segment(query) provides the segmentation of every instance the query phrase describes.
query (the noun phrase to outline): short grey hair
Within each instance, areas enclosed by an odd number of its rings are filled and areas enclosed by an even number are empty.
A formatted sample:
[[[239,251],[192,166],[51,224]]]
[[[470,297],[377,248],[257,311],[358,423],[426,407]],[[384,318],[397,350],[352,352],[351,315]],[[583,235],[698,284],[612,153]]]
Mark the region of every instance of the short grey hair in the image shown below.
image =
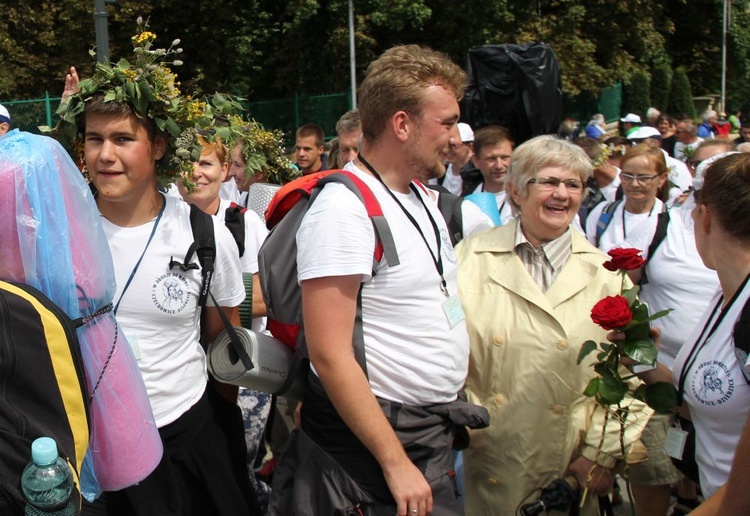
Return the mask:
[[[528,181],[536,176],[539,170],[546,167],[559,167],[573,172],[578,175],[581,181],[585,184],[594,171],[590,160],[582,148],[568,141],[552,135],[542,135],[531,139],[516,148],[512,155],[506,184],[512,183],[519,195],[525,196],[528,192]],[[508,194],[507,199],[515,214],[519,214],[519,207]]]
[[[356,130],[361,132],[361,122],[358,109],[355,108],[346,112],[340,117],[335,126],[336,131],[339,136]]]

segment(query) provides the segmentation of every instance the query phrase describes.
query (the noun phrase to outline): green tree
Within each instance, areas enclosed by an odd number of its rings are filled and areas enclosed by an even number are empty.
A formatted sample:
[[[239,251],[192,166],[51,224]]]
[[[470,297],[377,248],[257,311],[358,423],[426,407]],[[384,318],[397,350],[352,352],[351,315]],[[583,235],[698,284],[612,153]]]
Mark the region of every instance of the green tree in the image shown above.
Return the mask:
[[[695,118],[695,108],[692,99],[692,93],[691,84],[684,68],[678,67],[673,73],[669,96],[669,101],[668,112],[678,118],[686,116],[690,118]]]
[[[672,70],[667,63],[661,63],[654,66],[651,72],[651,100],[654,106],[665,113],[669,102],[669,96],[672,74]]]
[[[621,108],[621,113],[637,113],[644,115],[651,105],[650,92],[651,78],[646,72],[637,72],[632,75],[629,83],[624,85],[623,92],[623,100]]]

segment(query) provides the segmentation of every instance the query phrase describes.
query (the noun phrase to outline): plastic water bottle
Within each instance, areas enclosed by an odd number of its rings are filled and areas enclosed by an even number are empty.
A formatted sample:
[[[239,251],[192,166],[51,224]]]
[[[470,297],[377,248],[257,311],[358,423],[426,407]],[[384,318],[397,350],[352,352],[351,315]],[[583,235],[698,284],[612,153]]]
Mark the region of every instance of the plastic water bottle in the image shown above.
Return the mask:
[[[35,440],[32,444],[32,462],[27,465],[22,474],[21,481],[23,491],[29,504],[43,511],[55,511],[68,505],[73,489],[73,482],[69,468],[66,462],[58,456],[57,446],[54,439],[47,437],[42,437]]]

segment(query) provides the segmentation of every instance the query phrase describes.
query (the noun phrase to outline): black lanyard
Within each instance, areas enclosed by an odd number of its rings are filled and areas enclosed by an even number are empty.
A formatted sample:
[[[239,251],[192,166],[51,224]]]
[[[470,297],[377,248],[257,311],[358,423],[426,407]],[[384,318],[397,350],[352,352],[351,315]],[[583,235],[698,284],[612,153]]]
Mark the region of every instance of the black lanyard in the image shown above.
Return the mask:
[[[166,202],[166,198],[162,195],[160,195],[162,199],[162,205],[155,220],[154,226],[149,237],[141,255],[133,268],[127,281],[113,310],[114,314],[116,315],[121,301],[124,295],[133,279],[150,244],[154,236],[162,216],[165,210]]]
[[[379,174],[371,164],[359,153],[358,158],[369,170],[384,187],[389,194],[401,209],[409,220],[418,231],[432,258],[440,278],[440,288],[444,295],[448,298],[447,284],[444,278],[444,271],[441,253],[441,242],[439,229],[437,224],[416,188],[414,184],[410,183],[410,188],[424,207],[433,228],[435,234],[437,246],[437,258],[433,253],[421,228],[418,223],[384,182]]]
[[[718,328],[726,315],[730,310],[736,300],[742,292],[750,279],[750,274],[748,274],[726,307],[722,309],[719,315],[703,340],[710,323],[715,317],[723,302],[724,296],[720,296],[701,332],[696,340],[687,356],[680,373],[678,384],[678,406],[682,404],[684,389],[688,371],[692,368],[696,361],[700,352]]]

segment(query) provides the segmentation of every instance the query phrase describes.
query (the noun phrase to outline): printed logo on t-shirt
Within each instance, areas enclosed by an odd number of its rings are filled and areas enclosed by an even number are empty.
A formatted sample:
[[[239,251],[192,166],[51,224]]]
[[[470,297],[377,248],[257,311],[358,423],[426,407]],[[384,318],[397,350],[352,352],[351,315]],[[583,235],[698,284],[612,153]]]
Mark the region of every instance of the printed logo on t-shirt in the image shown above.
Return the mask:
[[[157,278],[152,287],[151,299],[155,306],[162,312],[170,315],[179,313],[184,310],[188,303],[189,299],[189,285],[186,279],[178,273],[173,272],[169,272]]]
[[[441,250],[444,257],[452,263],[457,265],[457,258],[454,251],[448,232],[444,229],[440,229],[441,245]]]
[[[700,403],[709,406],[714,406],[724,404],[730,399],[734,392],[735,388],[735,382],[727,366],[722,362],[715,360],[710,360],[699,365],[696,372],[693,376],[691,386],[693,394]]]

